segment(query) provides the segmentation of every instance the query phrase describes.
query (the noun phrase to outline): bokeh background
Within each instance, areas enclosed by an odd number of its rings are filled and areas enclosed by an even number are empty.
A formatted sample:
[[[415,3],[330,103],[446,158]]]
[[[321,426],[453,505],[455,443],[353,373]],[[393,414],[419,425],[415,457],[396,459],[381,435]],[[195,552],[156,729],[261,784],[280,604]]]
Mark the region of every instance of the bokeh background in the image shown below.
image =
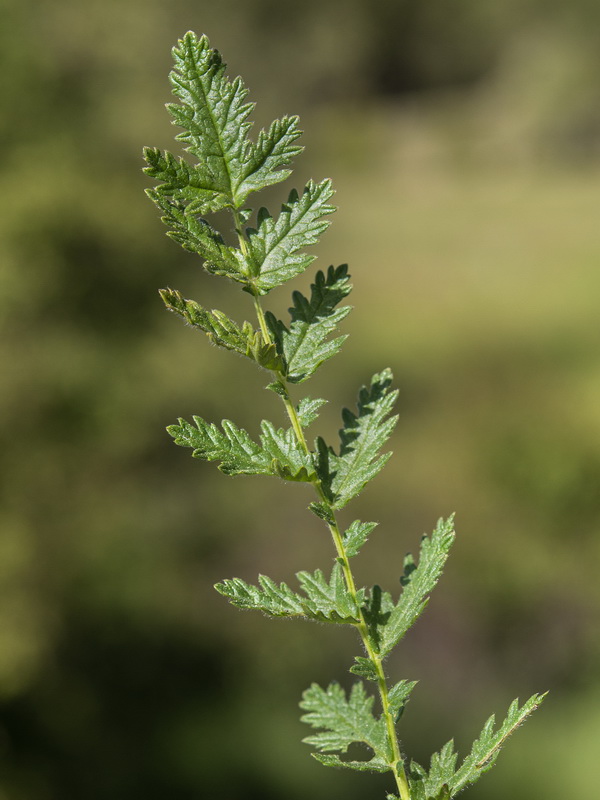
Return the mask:
[[[317,521],[304,509],[309,498],[303,487],[257,478],[230,479],[173,445],[163,428],[182,414],[234,419],[255,432],[261,415],[280,421],[278,403],[252,365],[209,346],[163,310],[156,289],[166,285],[241,319],[251,313],[246,296],[201,271],[198,260],[167,239],[155,209],[142,193],[141,146],[174,147],[168,117],[170,48],[188,28],[207,34],[250,87],[258,126],[286,113],[301,113],[306,151],[297,161],[295,176],[266,197],[272,209],[309,178],[333,177],[340,208],[318,251],[320,267],[349,260],[355,287],[346,348],[313,382],[309,393],[331,400],[315,431],[334,439],[341,406],[354,403],[357,387],[385,365],[393,368],[401,391],[393,459],[346,515],[381,522],[358,565],[361,582],[396,586],[402,557],[440,517],[456,510],[459,536],[450,564],[425,616],[388,663],[392,676],[421,679],[405,718],[404,748],[422,761],[454,734],[463,754],[490,712],[503,713],[513,696],[551,689],[547,704],[510,742],[497,767],[468,795],[473,800],[594,797],[600,732],[600,327],[600,5],[594,0],[504,0],[304,0],[301,4],[269,0],[72,0],[3,0],[0,30],[1,135],[0,292],[1,355],[0,626],[0,800],[199,800],[288,800],[383,797],[387,780],[326,770],[310,758],[296,702],[311,681],[347,680],[356,644],[349,631],[273,621],[236,611],[211,589],[216,580],[234,575],[253,581],[260,570],[281,581],[330,562],[331,547]],[[288,307],[289,288],[268,296],[275,311]]]

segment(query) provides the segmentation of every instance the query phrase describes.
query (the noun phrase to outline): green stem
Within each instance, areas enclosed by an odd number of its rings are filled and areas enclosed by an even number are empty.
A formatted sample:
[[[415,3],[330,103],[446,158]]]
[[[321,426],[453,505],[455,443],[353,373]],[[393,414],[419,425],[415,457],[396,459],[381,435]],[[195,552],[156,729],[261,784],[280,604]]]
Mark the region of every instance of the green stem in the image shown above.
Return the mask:
[[[359,613],[359,622],[355,625],[360,635],[369,659],[375,668],[382,710],[392,750],[392,760],[389,765],[394,775],[401,800],[411,800],[410,791],[403,764],[395,723],[390,710],[387,684],[382,663],[382,659],[373,647],[364,613],[359,603],[356,585],[334,510],[324,490],[319,478],[315,477],[312,482],[321,502],[327,508],[330,521],[327,524],[330,531],[343,572],[347,589]],[[310,451],[295,408],[285,386],[285,376],[278,371],[274,371],[277,379],[286,392],[281,396],[298,442],[308,456]],[[272,343],[259,297],[254,295],[253,300],[263,338],[267,344]],[[245,252],[245,242],[238,225],[236,226],[242,251]]]

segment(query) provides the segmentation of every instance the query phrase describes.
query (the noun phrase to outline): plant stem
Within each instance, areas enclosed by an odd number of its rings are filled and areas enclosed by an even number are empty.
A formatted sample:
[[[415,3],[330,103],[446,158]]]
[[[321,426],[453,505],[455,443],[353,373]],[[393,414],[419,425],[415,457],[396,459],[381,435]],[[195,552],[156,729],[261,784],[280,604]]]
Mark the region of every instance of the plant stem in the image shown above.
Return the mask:
[[[394,775],[401,800],[411,800],[410,791],[403,764],[395,723],[389,707],[388,689],[381,658],[373,646],[364,613],[358,601],[358,596],[353,574],[333,507],[326,494],[319,478],[315,477],[312,482],[321,502],[327,509],[330,520],[327,524],[342,568],[347,589],[358,612],[359,620],[355,625],[360,635],[367,654],[376,671],[378,687],[382,709],[392,753],[392,758],[389,765]],[[285,377],[280,371],[274,371],[276,378],[285,391],[281,396],[297,440],[307,455],[310,451],[295,408],[287,390]],[[252,295],[259,325],[266,344],[271,344],[272,340],[266,324],[265,316],[258,295]],[[246,251],[245,239],[238,223],[239,218],[235,212],[236,226],[242,252]]]

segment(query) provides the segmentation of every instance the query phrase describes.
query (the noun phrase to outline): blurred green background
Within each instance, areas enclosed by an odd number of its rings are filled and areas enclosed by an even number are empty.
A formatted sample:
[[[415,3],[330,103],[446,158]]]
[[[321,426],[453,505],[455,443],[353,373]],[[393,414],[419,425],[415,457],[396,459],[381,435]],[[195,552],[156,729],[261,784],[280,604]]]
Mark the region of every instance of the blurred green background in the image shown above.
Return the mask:
[[[234,419],[255,432],[261,415],[280,421],[280,409],[253,366],[208,345],[163,311],[156,290],[166,285],[241,319],[250,314],[248,297],[201,271],[198,260],[167,239],[155,209],[142,193],[141,146],[174,147],[168,117],[170,48],[187,29],[206,33],[250,87],[258,126],[286,113],[301,113],[307,151],[297,160],[295,177],[267,196],[272,208],[309,178],[333,177],[339,210],[318,251],[318,267],[349,261],[355,285],[346,349],[311,382],[310,394],[331,399],[315,431],[334,439],[342,404],[353,404],[358,386],[389,364],[401,390],[394,458],[346,515],[381,521],[358,566],[359,580],[395,587],[402,557],[441,516],[457,511],[458,543],[429,610],[388,664],[392,676],[421,679],[405,718],[404,747],[420,761],[454,734],[463,753],[491,711],[503,712],[513,696],[551,689],[549,701],[508,746],[496,769],[468,794],[471,800],[595,797],[600,728],[600,406],[600,5],[594,0],[504,0],[319,0],[289,3],[266,0],[88,0],[84,2],[3,0],[1,38],[0,350],[2,354],[0,536],[0,800],[199,800],[290,800],[383,797],[387,780],[326,770],[310,758],[296,704],[311,681],[344,681],[357,644],[347,630],[276,622],[232,609],[211,585],[234,574],[252,581],[260,570],[280,581],[330,562],[332,547],[306,508],[304,488],[256,478],[229,479],[173,445],[163,428],[179,415]],[[275,311],[287,308],[290,293],[285,287],[268,298]]]

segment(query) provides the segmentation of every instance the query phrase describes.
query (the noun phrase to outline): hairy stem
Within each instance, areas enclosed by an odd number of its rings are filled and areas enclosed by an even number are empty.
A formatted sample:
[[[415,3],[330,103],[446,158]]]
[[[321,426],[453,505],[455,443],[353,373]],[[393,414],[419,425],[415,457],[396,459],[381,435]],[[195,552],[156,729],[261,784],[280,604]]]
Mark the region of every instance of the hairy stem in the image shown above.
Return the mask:
[[[347,589],[354,602],[360,621],[355,625],[360,635],[368,657],[375,668],[381,704],[392,752],[392,759],[389,765],[394,775],[401,800],[411,800],[410,791],[403,764],[395,723],[389,707],[388,689],[381,658],[373,646],[363,610],[360,606],[356,585],[335,512],[324,490],[319,478],[315,477],[312,482],[321,503],[327,508],[330,521],[327,524],[342,568]],[[279,371],[273,372],[281,386],[285,388],[285,394],[281,395],[291,424],[298,442],[306,454],[310,453],[296,410],[287,390],[285,376]],[[253,298],[255,310],[264,340],[268,344],[272,343],[259,297],[254,294]],[[246,249],[245,241],[238,224],[236,226],[242,250]]]

